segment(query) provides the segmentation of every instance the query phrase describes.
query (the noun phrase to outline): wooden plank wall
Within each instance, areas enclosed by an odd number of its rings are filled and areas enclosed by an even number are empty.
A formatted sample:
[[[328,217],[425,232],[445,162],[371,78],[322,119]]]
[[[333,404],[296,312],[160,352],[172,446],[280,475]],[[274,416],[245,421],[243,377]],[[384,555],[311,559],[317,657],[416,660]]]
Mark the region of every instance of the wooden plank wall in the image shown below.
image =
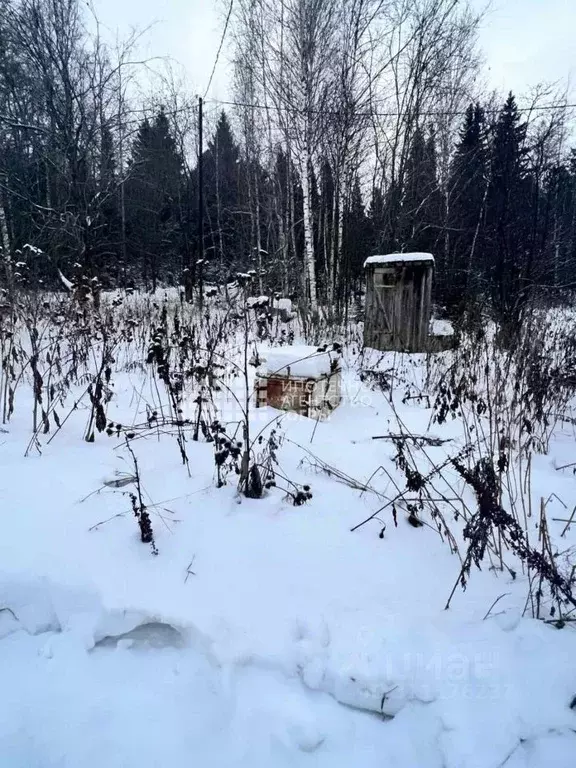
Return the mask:
[[[406,263],[398,262],[390,265],[369,265],[366,271],[367,286],[366,297],[364,339],[366,345],[383,351],[394,350],[413,352],[426,350],[431,310],[431,293],[433,268],[431,262],[414,262]]]

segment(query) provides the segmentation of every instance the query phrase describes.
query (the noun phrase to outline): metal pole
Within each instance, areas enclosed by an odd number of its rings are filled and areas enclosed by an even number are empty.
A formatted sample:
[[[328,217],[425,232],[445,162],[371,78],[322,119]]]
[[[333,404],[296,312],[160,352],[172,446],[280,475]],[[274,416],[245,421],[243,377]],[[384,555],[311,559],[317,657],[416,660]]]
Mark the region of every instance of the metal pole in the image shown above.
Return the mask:
[[[203,100],[200,96],[199,101],[199,146],[198,169],[198,245],[198,262],[199,269],[198,273],[199,299],[200,307],[202,310],[203,298],[203,282],[202,278],[203,272],[204,250],[204,220],[203,187]]]

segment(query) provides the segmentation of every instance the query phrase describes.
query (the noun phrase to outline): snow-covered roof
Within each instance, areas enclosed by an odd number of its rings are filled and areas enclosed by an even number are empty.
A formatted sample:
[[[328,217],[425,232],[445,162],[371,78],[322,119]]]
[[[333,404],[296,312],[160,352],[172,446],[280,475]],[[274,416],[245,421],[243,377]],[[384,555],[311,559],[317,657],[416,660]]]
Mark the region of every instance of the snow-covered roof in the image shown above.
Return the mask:
[[[319,352],[317,347],[301,345],[276,347],[262,350],[261,358],[263,362],[259,369],[259,373],[263,376],[276,374],[280,376],[290,376],[306,378],[319,378],[332,372],[332,361],[340,359],[340,355],[332,350]]]
[[[258,307],[262,307],[268,305],[270,301],[270,297],[263,295],[259,296],[252,296],[248,297],[246,303],[249,308]]]
[[[364,267],[375,264],[378,265],[396,263],[419,262],[434,262],[433,254],[427,253],[412,252],[414,253],[395,253],[384,255],[374,255],[366,259],[364,263]]]

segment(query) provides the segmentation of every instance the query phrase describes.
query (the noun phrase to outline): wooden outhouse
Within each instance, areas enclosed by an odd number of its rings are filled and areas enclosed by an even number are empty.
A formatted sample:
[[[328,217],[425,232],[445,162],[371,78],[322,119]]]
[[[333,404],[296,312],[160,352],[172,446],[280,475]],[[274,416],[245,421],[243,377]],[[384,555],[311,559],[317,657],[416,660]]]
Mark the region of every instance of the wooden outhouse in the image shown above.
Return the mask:
[[[371,256],[364,263],[367,284],[364,331],[365,346],[383,351],[392,350],[411,352],[426,351],[431,311],[431,292],[434,263],[434,257],[428,253],[395,253],[395,254]]]
[[[256,389],[256,407],[270,406],[282,410],[294,412],[307,417],[321,420],[327,418],[341,401],[341,375],[340,354],[332,349],[326,349],[307,346],[287,346],[272,348],[262,351],[262,362],[257,372]]]

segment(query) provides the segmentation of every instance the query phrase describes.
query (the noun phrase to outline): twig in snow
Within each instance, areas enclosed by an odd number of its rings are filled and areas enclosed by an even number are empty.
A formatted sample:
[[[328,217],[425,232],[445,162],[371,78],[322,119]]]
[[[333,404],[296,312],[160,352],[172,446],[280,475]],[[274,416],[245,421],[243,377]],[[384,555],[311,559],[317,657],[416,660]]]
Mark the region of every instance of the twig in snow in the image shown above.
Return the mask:
[[[576,513],[576,505],[573,510],[569,519],[556,518],[552,518],[553,521],[561,522],[565,522],[566,524],[561,534],[561,537],[564,537],[568,529],[574,522],[574,517]]]
[[[556,467],[556,471],[558,471],[571,467],[576,467],[576,462],[572,462],[567,464],[566,464],[559,467]]]
[[[386,498],[383,494],[379,492],[371,486],[348,475],[337,468],[316,457],[309,459],[305,456],[301,463],[305,461],[314,469],[325,473],[329,477],[348,486],[354,490],[365,492],[371,492],[382,498]]]
[[[380,704],[380,709],[382,714],[384,714],[383,710],[385,702],[389,694],[390,694],[395,691],[398,687],[398,685],[397,685],[392,688],[384,693],[382,696]]]
[[[385,505],[380,508],[367,518],[349,530],[354,532],[377,516],[381,512],[395,503],[401,500],[405,496],[406,492],[405,490],[398,493],[394,498],[387,501]],[[433,465],[432,471],[423,477],[423,481],[427,482],[453,461],[449,458],[440,465]]]
[[[124,516],[127,512],[123,512],[116,514],[109,518],[99,522],[88,529],[89,531],[96,530],[101,526],[110,521],[117,518]]]
[[[544,504],[544,507],[547,507],[548,504],[552,498],[556,498],[562,505],[565,509],[568,509],[567,505],[563,502],[563,501],[556,493],[552,492],[549,496]]]
[[[186,583],[190,575],[194,576],[198,575],[193,571],[191,569],[195,560],[196,555],[194,555],[188,566],[187,566],[185,579],[184,583]]]
[[[500,600],[504,597],[509,595],[511,593],[504,593],[497,597],[496,599],[491,605],[487,612],[483,618],[483,620],[486,620],[489,616],[492,610]]]
[[[12,609],[8,607],[3,607],[1,608],[0,609],[0,613],[3,612],[7,612],[13,617],[15,621],[19,622],[18,618]]]
[[[411,440],[418,445],[427,445],[437,447],[444,445],[446,443],[451,442],[451,439],[444,439],[425,435],[403,434],[388,434],[382,435],[372,436],[371,440]]]
[[[121,475],[117,478],[105,480],[101,486],[80,499],[78,503],[83,503],[94,495],[96,495],[106,488],[119,489],[136,481],[136,477],[132,475]]]

